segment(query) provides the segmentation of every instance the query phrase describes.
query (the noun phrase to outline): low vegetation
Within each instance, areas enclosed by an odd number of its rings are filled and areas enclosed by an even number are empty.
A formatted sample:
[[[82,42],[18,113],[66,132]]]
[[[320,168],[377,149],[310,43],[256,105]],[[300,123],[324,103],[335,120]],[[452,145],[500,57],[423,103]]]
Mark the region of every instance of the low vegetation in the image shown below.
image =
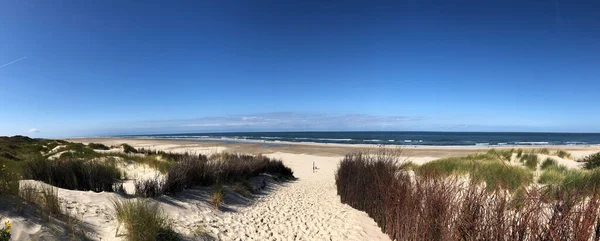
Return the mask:
[[[597,240],[600,236],[600,194],[596,185],[600,182],[600,171],[571,170],[561,166],[551,159],[542,163],[544,170],[538,181],[546,184],[541,187],[531,186],[532,169],[519,166],[513,166],[492,157],[491,153],[472,155],[465,158],[448,158],[418,166],[401,164],[397,155],[379,151],[375,153],[360,152],[349,154],[341,161],[335,176],[337,190],[342,202],[369,214],[392,240]],[[526,157],[523,161],[524,165],[534,162],[532,157]],[[487,176],[498,176],[491,180],[503,180],[498,182],[488,182]],[[513,168],[508,172],[499,167]],[[503,178],[506,174],[515,176]],[[416,175],[412,175],[413,169]]]
[[[138,153],[138,152],[135,148],[128,144],[124,143],[125,144],[121,144],[122,149],[123,147],[123,152],[127,153],[128,154]]]
[[[10,241],[11,239],[11,223],[10,221],[6,221],[3,225],[3,228],[1,223],[0,225],[0,241]],[[2,216],[0,216],[0,219],[2,219]]]
[[[430,162],[417,167],[413,168],[418,175],[434,178],[448,177],[454,175],[465,175],[473,172],[472,177],[474,181],[481,182],[485,182],[487,187],[494,188],[498,186],[511,190],[515,190],[523,185],[527,185],[532,182],[533,178],[532,173],[522,167],[509,165],[503,161],[494,153],[489,152],[484,154],[475,154],[464,157],[458,157],[446,158]]]
[[[211,196],[211,202],[215,208],[216,209],[220,209],[221,206],[225,197],[225,194],[223,185],[219,184],[217,184],[213,186]]]
[[[129,241],[140,241],[163,240],[167,241],[176,240],[181,240],[178,236],[171,228],[167,217],[157,204],[151,202],[147,199],[134,199],[136,200],[113,201],[113,205],[119,225],[116,232],[119,232],[119,229],[122,225],[126,230],[125,238]]]
[[[210,158],[203,155],[177,155],[174,163],[169,169],[166,178],[163,182],[157,182],[157,185],[162,186],[163,193],[169,195],[174,195],[192,186],[208,186],[220,183],[222,184],[248,181],[252,177],[265,173],[280,176],[290,180],[294,178],[292,170],[284,165],[282,161],[278,160],[273,160],[267,157],[238,154],[221,153],[210,156]]]
[[[558,166],[558,162],[554,159],[550,158],[546,158],[542,163],[540,167],[541,167],[542,170],[544,170],[551,167]]]
[[[38,159],[27,162],[23,170],[25,178],[37,180],[59,187],[73,190],[92,191],[98,192],[107,191],[114,191],[114,187],[115,183],[119,182],[121,173],[114,163],[110,163],[92,160],[74,159],[61,159],[57,160],[41,159]]]
[[[600,152],[593,154],[585,157],[577,161],[582,162],[584,162],[584,168],[589,170],[594,169],[598,167],[600,167]]]
[[[571,159],[572,157],[570,153],[566,151],[562,150],[558,150],[553,154],[561,158],[567,159]]]
[[[109,150],[111,149],[107,146],[103,144],[99,143],[89,143],[88,146],[93,149],[96,150]]]
[[[521,163],[522,161],[526,167],[532,170],[536,170],[539,162],[538,157],[536,154],[524,154],[521,159]]]

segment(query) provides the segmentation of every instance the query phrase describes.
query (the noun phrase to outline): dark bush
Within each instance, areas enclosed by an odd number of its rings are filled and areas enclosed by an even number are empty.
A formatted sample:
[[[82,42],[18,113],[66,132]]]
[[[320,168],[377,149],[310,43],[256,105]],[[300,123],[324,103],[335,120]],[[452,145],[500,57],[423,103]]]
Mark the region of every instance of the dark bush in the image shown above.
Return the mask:
[[[585,162],[584,167],[586,169],[590,170],[595,168],[600,167],[600,152],[593,154],[585,157],[577,161],[581,162]]]
[[[77,159],[49,160],[42,158],[27,161],[23,170],[25,178],[37,180],[59,187],[74,190],[93,191],[98,192],[114,190],[114,184],[119,181],[120,176],[120,172],[116,166],[112,163],[107,163],[99,161]]]
[[[88,146],[93,149],[96,150],[108,150],[111,149],[107,146],[103,144],[99,143],[89,143]]]
[[[273,160],[267,157],[237,154],[220,153],[220,154],[211,156],[210,160],[205,155],[182,154],[168,154],[168,158],[172,158],[174,164],[169,167],[166,178],[163,183],[157,185],[162,186],[163,193],[169,195],[173,195],[186,189],[193,186],[208,186],[220,183],[228,183],[243,182],[253,177],[264,173],[281,176],[287,179],[294,179],[292,170],[284,165],[282,161],[278,160]]]
[[[154,177],[154,178],[138,181],[137,179],[134,183],[135,191],[135,195],[139,197],[143,197],[146,198],[151,197],[155,197],[161,195],[162,195],[164,182],[160,177]]]
[[[134,153],[138,153],[138,152],[135,148],[128,144],[124,143],[125,144],[121,144],[121,148],[122,147],[124,152],[128,154]]]

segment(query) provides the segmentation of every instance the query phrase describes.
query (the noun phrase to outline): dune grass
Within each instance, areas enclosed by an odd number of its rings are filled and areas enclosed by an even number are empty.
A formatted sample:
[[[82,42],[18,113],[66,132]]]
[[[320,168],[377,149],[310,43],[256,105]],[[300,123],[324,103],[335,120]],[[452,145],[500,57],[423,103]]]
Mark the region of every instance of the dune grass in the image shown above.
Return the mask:
[[[221,208],[223,201],[225,197],[225,193],[224,188],[222,184],[215,184],[212,188],[211,198],[211,202],[215,209],[219,210]]]
[[[128,144],[124,143],[120,145],[122,146],[120,147],[122,147],[124,152],[128,154],[137,153],[138,153],[137,149],[136,149],[132,146]]]
[[[572,158],[571,154],[569,152],[562,150],[555,150],[557,151],[553,154],[561,158],[570,159]]]
[[[238,154],[221,153],[208,158],[202,155],[185,155],[180,157],[169,169],[164,185],[164,192],[168,195],[173,195],[187,188],[199,185],[204,186],[208,186],[220,183],[225,184],[230,183],[243,182],[248,180],[252,177],[265,173],[283,177],[286,179],[293,179],[293,173],[291,169],[285,166],[281,160],[275,160],[262,156],[257,156]]]
[[[578,162],[585,162],[584,167],[584,168],[589,170],[594,169],[598,167],[600,167],[600,152],[594,154],[592,154],[578,160]]]
[[[595,240],[599,238],[597,221],[600,217],[600,194],[597,189],[586,186],[590,193],[572,192],[565,188],[560,188],[550,195],[541,188],[533,186],[526,186],[524,182],[516,181],[521,184],[505,185],[508,187],[521,186],[511,193],[505,191],[500,182],[485,185],[497,185],[490,191],[486,191],[477,181],[465,182],[455,176],[420,175],[417,167],[415,176],[402,169],[398,158],[391,156],[384,157],[359,152],[349,154],[341,161],[335,175],[337,191],[342,202],[367,213],[392,240],[582,240]],[[591,171],[564,173],[557,165],[550,165],[545,169],[547,182],[564,183],[575,186],[597,182],[600,175]],[[463,168],[459,157],[432,166],[451,174],[456,173],[457,167]],[[481,169],[474,169],[465,176],[472,181],[480,178],[476,175],[487,176],[491,173],[480,173]],[[503,171],[508,169],[497,169],[489,168],[499,176],[510,174]],[[530,176],[531,172],[527,168],[519,167],[524,176]],[[479,161],[480,166],[503,162],[491,161]],[[558,172],[559,177],[552,177],[551,169]],[[470,162],[478,163],[471,158]]]
[[[176,233],[170,228],[168,219],[158,204],[150,202],[148,199],[133,199],[135,200],[113,201],[113,205],[119,225],[116,232],[119,232],[119,229],[122,225],[126,230],[125,238],[129,241],[144,241],[163,240],[167,241],[176,240],[180,240]]]
[[[550,150],[547,148],[539,148],[541,149],[536,149],[536,153],[547,155],[550,155]]]
[[[252,186],[249,181],[245,181],[243,182],[238,182],[233,185],[232,190],[237,193],[245,197],[249,197],[251,195],[252,191]]]
[[[549,157],[542,162],[541,166],[540,166],[542,170],[544,170],[551,167],[558,166],[558,162],[556,160]]]
[[[24,176],[29,179],[39,180],[54,186],[74,190],[93,191],[98,192],[114,190],[114,184],[120,180],[120,172],[114,163],[110,163],[98,161],[88,161],[81,159],[67,159],[51,160],[41,158],[32,160],[27,162],[24,168]]]
[[[108,150],[111,149],[107,146],[103,144],[99,143],[89,143],[88,146],[89,147],[95,150]]]
[[[535,154],[530,153],[528,154],[524,154],[521,159],[521,162],[523,162],[525,166],[526,167],[532,170],[536,170],[539,162],[538,156]]]
[[[521,157],[523,154],[524,150],[520,148],[517,150],[517,155],[516,156],[517,158],[521,158]]]
[[[470,174],[474,181],[481,182],[485,182],[487,187],[491,190],[497,187],[505,188],[509,190],[515,190],[521,186],[525,186],[531,183],[533,179],[533,174],[529,171],[521,167],[508,165],[507,163],[502,161],[493,153],[488,152],[484,154],[479,154],[469,155],[465,157],[458,157],[446,158],[429,162],[415,168],[415,171],[418,175],[431,177],[435,178],[446,177],[454,175],[465,175]]]

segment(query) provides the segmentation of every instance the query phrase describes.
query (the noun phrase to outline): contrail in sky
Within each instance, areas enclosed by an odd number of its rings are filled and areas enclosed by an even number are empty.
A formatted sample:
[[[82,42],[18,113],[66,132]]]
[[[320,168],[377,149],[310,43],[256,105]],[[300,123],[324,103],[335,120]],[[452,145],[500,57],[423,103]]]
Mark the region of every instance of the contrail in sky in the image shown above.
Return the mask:
[[[557,25],[561,26],[563,24],[563,20],[559,5],[558,0],[556,0],[554,1],[555,5],[555,16]]]
[[[18,59],[2,65],[0,65],[0,68],[2,68],[9,65],[13,64],[22,60],[26,59],[28,57],[23,57],[19,59]]]

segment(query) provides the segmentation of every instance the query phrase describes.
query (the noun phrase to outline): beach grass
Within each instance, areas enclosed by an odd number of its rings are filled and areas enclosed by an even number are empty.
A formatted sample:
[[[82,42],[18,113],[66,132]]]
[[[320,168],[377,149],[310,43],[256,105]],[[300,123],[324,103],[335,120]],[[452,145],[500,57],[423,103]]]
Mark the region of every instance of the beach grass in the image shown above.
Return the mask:
[[[95,150],[108,150],[111,149],[107,146],[103,144],[99,143],[89,143],[88,146],[89,147]]]
[[[558,166],[558,162],[554,159],[549,157],[542,162],[540,167],[543,171],[544,170],[551,167]]]
[[[251,195],[252,191],[252,186],[249,181],[245,181],[243,182],[238,182],[233,185],[232,190],[237,193],[245,197],[249,197]]]
[[[600,167],[600,152],[597,153],[593,154],[592,154],[578,160],[578,162],[584,162],[584,168],[589,170],[594,169],[598,167]]]
[[[373,153],[356,152],[346,155],[341,161],[335,174],[337,191],[342,202],[367,213],[392,240],[555,240],[558,236],[562,240],[593,240],[599,238],[600,234],[596,233],[600,207],[600,194],[597,189],[588,185],[600,181],[600,171],[571,170],[548,163],[540,180],[545,183],[555,183],[568,186],[554,189],[549,194],[546,187],[527,186],[531,179],[531,170],[519,166],[517,177],[507,178],[518,180],[511,184],[501,182],[486,182],[486,188],[482,187],[480,182],[476,181],[490,175],[496,176],[513,175],[499,166],[488,167],[489,172],[481,172],[481,169],[474,168],[466,176],[470,181],[462,181],[461,177],[454,175],[427,175],[436,172],[429,171],[424,175],[420,174],[418,168],[415,176],[409,175],[410,171],[401,168],[400,160],[393,157],[374,157]],[[458,157],[427,167],[445,173],[463,173],[466,169]],[[488,160],[478,163],[480,167],[494,163],[504,164],[504,162]],[[477,163],[472,157],[465,161]],[[506,192],[511,188],[516,188],[511,192]]]
[[[225,197],[225,193],[224,188],[222,184],[215,184],[212,188],[211,198],[211,202],[215,209],[219,210],[221,207],[223,203]]]
[[[123,149],[123,153],[124,152],[128,154],[138,153],[137,149],[130,145],[126,143],[124,143],[120,145]]]
[[[526,167],[532,170],[536,170],[539,162],[539,159],[537,155],[536,154],[528,153],[529,154],[524,154],[521,159],[525,166]]]
[[[570,159],[572,158],[571,154],[569,152],[562,150],[558,150],[553,154],[561,158]]]
[[[178,236],[170,227],[169,220],[161,208],[155,203],[147,199],[132,199],[134,200],[113,201],[113,207],[116,213],[116,217],[119,223],[117,230],[119,233],[119,229],[122,225],[126,230],[126,234],[125,237],[127,241],[139,241],[162,240],[168,241],[175,240],[181,240]]]
[[[429,162],[414,168],[418,175],[431,177],[435,178],[446,177],[454,175],[466,175],[470,174],[474,181],[486,183],[486,187],[493,189],[497,187],[505,188],[509,190],[515,190],[520,187],[531,183],[533,179],[533,174],[529,171],[521,167],[508,165],[506,162],[500,160],[496,154],[487,152],[486,154],[479,154],[469,155],[465,157],[459,157],[445,158]]]
[[[110,163],[92,160],[74,159],[68,159],[52,160],[41,158],[27,161],[23,171],[25,178],[42,181],[51,185],[63,188],[74,190],[93,191],[97,192],[108,191],[113,191],[114,184],[120,180],[121,173],[114,163]]]

